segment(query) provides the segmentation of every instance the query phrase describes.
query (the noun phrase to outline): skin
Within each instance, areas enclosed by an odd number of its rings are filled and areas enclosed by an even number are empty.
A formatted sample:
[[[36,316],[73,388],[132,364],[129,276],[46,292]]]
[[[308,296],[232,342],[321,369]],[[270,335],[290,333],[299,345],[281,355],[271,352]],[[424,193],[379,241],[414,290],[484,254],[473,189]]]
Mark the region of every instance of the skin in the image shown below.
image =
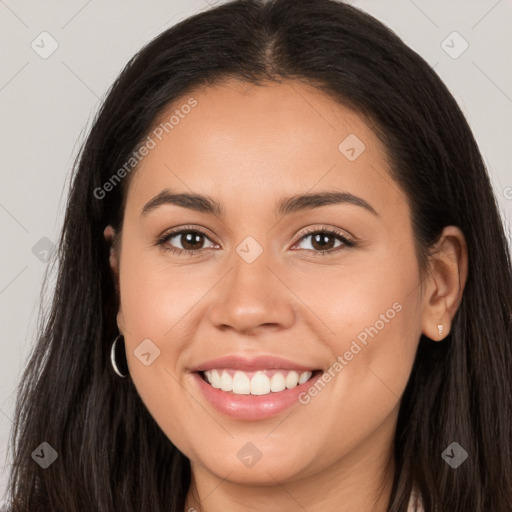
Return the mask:
[[[345,512],[386,511],[395,467],[392,455],[394,433],[401,396],[408,381],[421,333],[436,341],[447,336],[467,277],[467,252],[463,234],[453,226],[445,228],[427,275],[421,274],[415,251],[410,211],[403,192],[390,176],[385,149],[362,117],[310,86],[295,82],[257,86],[230,81],[193,91],[162,114],[164,120],[192,95],[199,104],[148,154],[130,178],[120,247],[111,249],[110,263],[121,295],[117,323],[125,339],[129,371],[142,400],[167,437],[190,459],[193,476],[187,506],[206,511],[277,511],[297,509]],[[216,412],[200,393],[188,369],[204,361],[229,354],[275,355],[327,371],[365,328],[371,326],[397,302],[403,307],[307,405],[296,404],[279,416],[260,421],[239,421]],[[273,212],[280,198],[319,191],[345,191],[364,199],[379,215],[351,203],[324,206],[279,217]],[[168,204],[141,215],[142,207],[162,190],[209,195],[226,209],[223,217]],[[358,243],[321,256],[312,236],[304,236],[304,228],[335,229]],[[185,226],[201,228],[208,236],[187,247],[184,237],[177,236],[166,242],[167,247],[203,249],[193,256],[165,251],[155,241],[167,231]],[[160,356],[149,366],[142,365],[133,350],[147,337],[160,349]],[[264,249],[260,256],[249,265],[235,249],[249,235]],[[352,162],[337,147],[351,133],[365,143],[365,150]],[[236,453],[249,441],[263,454],[253,468],[243,466]],[[332,251],[341,243],[334,237],[326,248]],[[109,225],[104,236],[111,242],[115,233]],[[443,324],[443,336],[439,336],[437,325]]]

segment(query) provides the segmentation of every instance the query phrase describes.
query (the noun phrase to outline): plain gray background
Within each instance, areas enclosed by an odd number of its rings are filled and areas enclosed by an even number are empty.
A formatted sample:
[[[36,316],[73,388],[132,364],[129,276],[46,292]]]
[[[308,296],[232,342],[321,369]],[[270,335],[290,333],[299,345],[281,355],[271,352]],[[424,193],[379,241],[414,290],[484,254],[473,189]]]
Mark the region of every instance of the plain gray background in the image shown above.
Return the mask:
[[[0,0],[1,77],[0,84],[1,133],[0,218],[1,239],[0,258],[0,497],[4,494],[9,463],[6,457],[16,387],[22,367],[36,339],[40,293],[47,258],[60,231],[73,160],[104,94],[130,57],[152,38],[181,19],[221,2],[202,0],[135,1],[105,0],[74,1]],[[350,3],[372,14],[391,28],[436,70],[458,101],[472,128],[486,162],[509,235],[512,204],[512,143],[512,85],[511,40],[512,2],[508,0],[447,1],[443,0],[357,0]]]

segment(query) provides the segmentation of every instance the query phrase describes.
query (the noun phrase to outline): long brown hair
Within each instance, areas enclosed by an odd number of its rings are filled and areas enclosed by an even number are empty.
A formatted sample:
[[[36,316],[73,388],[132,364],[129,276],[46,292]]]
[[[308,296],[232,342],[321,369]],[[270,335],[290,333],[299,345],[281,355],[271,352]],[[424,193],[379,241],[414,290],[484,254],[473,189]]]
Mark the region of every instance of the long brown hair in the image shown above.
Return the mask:
[[[404,512],[414,481],[420,488],[426,512],[510,512],[512,508],[511,336],[512,272],[506,237],[486,169],[470,129],[454,98],[426,62],[377,20],[355,8],[332,0],[235,0],[191,17],[160,34],[129,61],[107,95],[77,160],[59,247],[59,268],[53,303],[20,384],[12,442],[15,452],[9,488],[13,511],[183,512],[191,475],[188,459],[162,433],[140,399],[130,378],[120,380],[112,371],[109,358],[111,344],[116,332],[117,298],[108,262],[108,249],[101,233],[108,223],[121,230],[127,179],[100,198],[97,192],[128,159],[166,106],[193,88],[229,77],[256,84],[269,80],[295,79],[310,83],[369,118],[388,151],[395,180],[404,191],[410,204],[419,259],[424,262],[445,225],[456,225],[465,233],[469,257],[469,272],[466,288],[447,341],[437,345],[421,337],[414,366],[402,399],[395,439],[396,473],[388,512]],[[40,468],[30,455],[43,440],[58,452],[58,459],[47,469]],[[455,470],[440,455],[455,440],[468,452],[468,459]]]

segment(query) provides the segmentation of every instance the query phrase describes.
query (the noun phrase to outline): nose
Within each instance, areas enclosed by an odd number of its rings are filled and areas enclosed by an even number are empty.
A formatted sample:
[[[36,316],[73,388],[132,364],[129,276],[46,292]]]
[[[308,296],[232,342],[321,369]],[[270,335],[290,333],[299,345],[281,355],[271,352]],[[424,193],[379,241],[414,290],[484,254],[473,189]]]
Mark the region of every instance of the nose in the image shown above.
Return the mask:
[[[236,253],[233,254],[230,270],[217,287],[212,306],[209,311],[211,324],[222,330],[232,330],[245,334],[252,334],[263,329],[276,331],[288,328],[293,324],[295,317],[293,295],[282,276],[274,269],[275,265],[271,266],[270,255],[265,251],[250,264]]]

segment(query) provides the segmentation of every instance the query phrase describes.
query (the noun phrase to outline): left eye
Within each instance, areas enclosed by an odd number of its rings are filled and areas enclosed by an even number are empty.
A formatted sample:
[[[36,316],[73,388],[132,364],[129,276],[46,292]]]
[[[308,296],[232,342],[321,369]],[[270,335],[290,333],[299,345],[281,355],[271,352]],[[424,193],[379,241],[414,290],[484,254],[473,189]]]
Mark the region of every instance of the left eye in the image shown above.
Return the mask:
[[[204,243],[204,239],[209,240],[206,234],[198,230],[181,230],[181,231],[169,233],[163,236],[158,243],[162,245],[166,250],[170,250],[174,252],[181,252],[185,251],[191,253],[196,253],[204,248],[196,246],[200,246]],[[176,248],[172,242],[176,238],[182,246]],[[170,247],[166,244],[170,243]]]
[[[336,232],[328,230],[319,230],[317,231],[308,233],[302,236],[300,240],[312,239],[309,244],[311,246],[304,248],[319,253],[333,252],[343,246],[352,246],[353,244],[347,238]],[[339,241],[338,245],[332,245],[337,241]]]

